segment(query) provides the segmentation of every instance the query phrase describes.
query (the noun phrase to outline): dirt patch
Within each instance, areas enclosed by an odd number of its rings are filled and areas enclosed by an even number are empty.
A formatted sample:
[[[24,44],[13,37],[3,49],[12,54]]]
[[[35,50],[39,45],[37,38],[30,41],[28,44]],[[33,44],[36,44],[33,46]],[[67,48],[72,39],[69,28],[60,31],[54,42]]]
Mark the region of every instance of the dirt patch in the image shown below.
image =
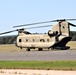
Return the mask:
[[[59,71],[55,70],[57,71],[53,70],[32,70],[20,69],[0,69],[0,75],[76,75],[76,71]]]

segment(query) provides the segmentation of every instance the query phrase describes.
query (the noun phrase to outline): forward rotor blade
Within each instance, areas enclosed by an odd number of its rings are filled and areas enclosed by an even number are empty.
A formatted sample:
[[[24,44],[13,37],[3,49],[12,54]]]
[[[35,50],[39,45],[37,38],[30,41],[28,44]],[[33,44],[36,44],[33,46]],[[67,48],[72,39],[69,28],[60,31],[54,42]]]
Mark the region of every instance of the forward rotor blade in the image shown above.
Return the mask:
[[[73,24],[69,22],[68,21],[69,25],[70,25],[74,27],[76,27],[76,25]]]
[[[28,26],[33,25],[46,23],[55,22],[64,21],[69,20],[69,21],[73,20],[71,21],[75,20],[76,20],[76,19],[58,19],[56,20],[49,21],[39,22],[33,23],[21,25],[15,26],[13,26],[13,28],[17,27]]]
[[[17,31],[19,30],[11,30],[13,31],[9,31],[1,33],[0,34],[1,35],[13,32]]]
[[[13,26],[13,28],[25,26],[29,26],[39,24],[48,23],[52,22],[56,22],[56,20],[52,20],[54,21],[47,21],[34,23],[27,24],[15,26]]]
[[[44,26],[38,26],[34,27],[24,28],[27,29],[33,29],[38,28],[49,27],[53,25],[46,25]]]

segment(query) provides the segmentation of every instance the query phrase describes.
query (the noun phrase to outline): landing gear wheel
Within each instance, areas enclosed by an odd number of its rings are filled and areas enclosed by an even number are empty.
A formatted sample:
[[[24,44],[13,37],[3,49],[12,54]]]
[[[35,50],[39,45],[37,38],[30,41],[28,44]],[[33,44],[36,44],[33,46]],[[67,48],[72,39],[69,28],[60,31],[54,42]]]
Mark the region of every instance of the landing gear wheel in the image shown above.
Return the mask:
[[[28,51],[30,51],[30,48],[25,49]]]
[[[42,48],[38,48],[38,51],[42,51],[43,49]]]
[[[54,50],[53,46],[52,48],[51,46],[51,50]]]

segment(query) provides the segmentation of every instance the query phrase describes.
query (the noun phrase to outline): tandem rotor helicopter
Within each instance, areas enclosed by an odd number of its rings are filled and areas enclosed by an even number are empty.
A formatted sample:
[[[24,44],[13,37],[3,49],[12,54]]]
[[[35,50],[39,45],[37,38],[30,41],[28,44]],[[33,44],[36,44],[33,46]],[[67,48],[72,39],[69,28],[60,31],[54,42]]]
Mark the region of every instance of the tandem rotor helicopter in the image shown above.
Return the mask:
[[[73,24],[69,22],[67,22],[67,20],[70,21],[76,20],[76,19],[59,19],[61,20],[56,20],[50,21],[40,22],[28,24],[22,25],[14,26],[14,28],[19,27],[25,26],[29,26],[39,24],[41,24],[53,22],[59,22],[57,24],[53,25],[52,29],[53,30],[49,30],[45,35],[45,33],[41,34],[35,33],[31,33],[23,30],[26,29],[31,29],[35,28],[48,27],[52,26],[52,25],[39,26],[35,27],[27,28],[23,28],[10,31],[1,33],[0,34],[1,35],[13,32],[18,31],[18,35],[16,41],[16,46],[22,48],[20,49],[25,48],[29,51],[31,50],[29,49],[33,49],[38,48],[39,51],[43,50],[43,48],[47,48],[50,49],[51,47],[52,51],[54,49],[58,49],[65,50],[70,48],[70,47],[65,45],[71,40],[72,36],[70,36],[70,25],[76,27],[76,25]]]

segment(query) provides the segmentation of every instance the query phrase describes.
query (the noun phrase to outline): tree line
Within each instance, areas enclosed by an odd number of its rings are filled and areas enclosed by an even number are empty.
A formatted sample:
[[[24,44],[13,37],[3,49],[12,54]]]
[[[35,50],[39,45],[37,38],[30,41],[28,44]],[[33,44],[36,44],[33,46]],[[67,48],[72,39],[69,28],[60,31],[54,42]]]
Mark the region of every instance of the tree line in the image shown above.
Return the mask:
[[[11,36],[1,36],[0,39],[0,44],[14,44],[16,41],[17,35],[13,35]]]
[[[0,36],[0,44],[14,44],[16,41],[17,35],[14,35],[10,36]],[[75,41],[76,41],[76,32],[75,31],[71,31],[70,34],[71,37],[72,35],[72,39],[70,40]]]
[[[72,38],[71,40],[74,41],[76,41],[76,31],[72,31],[71,30],[70,35]]]

